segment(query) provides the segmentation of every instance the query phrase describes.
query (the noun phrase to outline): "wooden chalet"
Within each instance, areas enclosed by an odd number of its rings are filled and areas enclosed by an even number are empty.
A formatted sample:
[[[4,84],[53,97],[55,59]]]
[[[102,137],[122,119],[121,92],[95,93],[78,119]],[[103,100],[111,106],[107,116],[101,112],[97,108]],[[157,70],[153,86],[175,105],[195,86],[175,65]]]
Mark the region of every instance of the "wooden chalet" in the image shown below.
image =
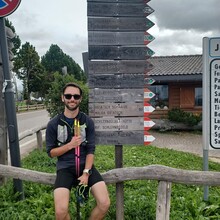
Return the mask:
[[[155,97],[151,100],[151,104],[157,109],[151,114],[151,118],[161,118],[166,117],[168,111],[174,108],[178,108],[189,112],[198,113],[202,113],[202,55],[184,55],[180,56],[159,56],[151,57],[148,61],[153,64],[154,68],[149,73],[149,77],[154,79],[155,83],[148,88],[155,93]]]

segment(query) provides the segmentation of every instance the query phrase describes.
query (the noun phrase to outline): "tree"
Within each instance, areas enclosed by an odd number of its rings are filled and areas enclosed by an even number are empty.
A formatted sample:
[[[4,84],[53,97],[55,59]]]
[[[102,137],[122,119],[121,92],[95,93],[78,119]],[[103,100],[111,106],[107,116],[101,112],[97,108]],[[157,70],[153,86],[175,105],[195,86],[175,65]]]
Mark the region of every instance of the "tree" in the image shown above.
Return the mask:
[[[52,44],[49,49],[44,56],[42,56],[41,62],[43,66],[44,66],[47,72],[49,72],[50,75],[53,75],[54,72],[60,72],[58,73],[62,74],[62,69],[65,65],[67,68],[68,74],[73,75],[75,79],[81,81],[85,82],[86,80],[85,74],[84,72],[78,64],[68,55],[66,55],[58,45],[54,45]]]
[[[17,35],[14,27],[11,21],[9,21],[6,17],[5,22],[5,26],[10,28],[13,32],[15,35],[13,39],[11,39],[12,42],[14,47],[13,47],[12,51],[15,57],[16,57],[16,56],[21,45],[21,41],[19,36]]]
[[[25,42],[27,43],[23,44],[17,55],[14,60],[14,70],[16,73],[19,79],[23,81],[24,95],[24,99],[30,100],[30,93],[33,92],[40,91],[40,87],[39,85],[43,82],[45,70],[44,69],[40,62],[40,58],[34,47],[29,42]]]
[[[55,72],[54,75],[54,80],[51,84],[51,86],[46,96],[45,101],[47,108],[47,110],[52,118],[54,116],[59,113],[60,113],[64,110],[64,106],[62,101],[61,100],[62,89],[66,83],[73,82],[77,83],[81,88],[83,92],[83,98],[81,103],[80,106],[81,111],[88,113],[88,87],[84,84],[81,82],[76,80],[73,75],[71,75],[67,74],[63,76],[57,72]]]

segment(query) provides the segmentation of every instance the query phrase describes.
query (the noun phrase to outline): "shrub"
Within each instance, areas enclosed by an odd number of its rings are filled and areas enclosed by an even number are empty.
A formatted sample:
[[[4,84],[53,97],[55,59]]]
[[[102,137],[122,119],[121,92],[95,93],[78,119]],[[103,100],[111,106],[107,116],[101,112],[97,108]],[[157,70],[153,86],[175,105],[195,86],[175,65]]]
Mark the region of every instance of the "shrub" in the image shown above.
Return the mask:
[[[181,122],[190,126],[194,126],[198,124],[202,119],[202,114],[194,114],[190,112],[186,112],[180,109],[176,108],[175,109],[169,110],[168,113],[168,118],[170,121],[177,122]]]

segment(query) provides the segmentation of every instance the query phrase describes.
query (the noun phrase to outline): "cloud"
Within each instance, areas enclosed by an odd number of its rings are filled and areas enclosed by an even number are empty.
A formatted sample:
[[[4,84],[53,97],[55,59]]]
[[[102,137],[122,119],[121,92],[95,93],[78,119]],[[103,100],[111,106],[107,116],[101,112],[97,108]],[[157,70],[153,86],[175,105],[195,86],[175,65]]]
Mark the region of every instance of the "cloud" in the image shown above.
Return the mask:
[[[165,0],[167,1],[159,0],[154,0],[149,4],[155,10],[154,15],[157,19],[157,24],[160,29],[167,29],[178,30],[182,29],[187,30],[192,29],[196,30],[200,32],[210,30],[220,30],[219,22],[220,14],[219,16],[220,0],[210,0],[206,1],[196,0],[186,0],[182,1],[176,0]]]
[[[69,55],[83,68],[82,53],[88,50],[87,11],[87,1],[83,0],[79,0],[75,1],[71,0],[60,1],[52,0],[22,0],[20,5],[16,11],[9,17],[16,29],[17,34],[20,36],[23,45],[27,41],[33,45],[41,57],[48,51],[51,44],[57,44],[65,53]],[[220,0],[151,0],[148,4],[156,11],[147,17],[154,22],[155,26],[147,31],[155,37],[156,39],[148,46],[155,51],[155,55],[161,56],[172,55],[202,54],[202,41],[203,37],[216,37],[220,36],[220,27],[219,23],[220,17],[219,11],[220,5]]]

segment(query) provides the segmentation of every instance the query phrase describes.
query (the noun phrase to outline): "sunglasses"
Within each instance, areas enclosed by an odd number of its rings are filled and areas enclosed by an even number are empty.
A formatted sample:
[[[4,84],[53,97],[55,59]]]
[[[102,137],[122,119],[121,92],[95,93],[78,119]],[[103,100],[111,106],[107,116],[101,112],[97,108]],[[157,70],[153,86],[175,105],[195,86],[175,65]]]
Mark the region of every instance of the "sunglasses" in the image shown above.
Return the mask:
[[[71,95],[73,94],[64,94],[65,99],[69,100],[73,97],[75,100],[79,100],[81,97],[81,95],[77,94]]]

